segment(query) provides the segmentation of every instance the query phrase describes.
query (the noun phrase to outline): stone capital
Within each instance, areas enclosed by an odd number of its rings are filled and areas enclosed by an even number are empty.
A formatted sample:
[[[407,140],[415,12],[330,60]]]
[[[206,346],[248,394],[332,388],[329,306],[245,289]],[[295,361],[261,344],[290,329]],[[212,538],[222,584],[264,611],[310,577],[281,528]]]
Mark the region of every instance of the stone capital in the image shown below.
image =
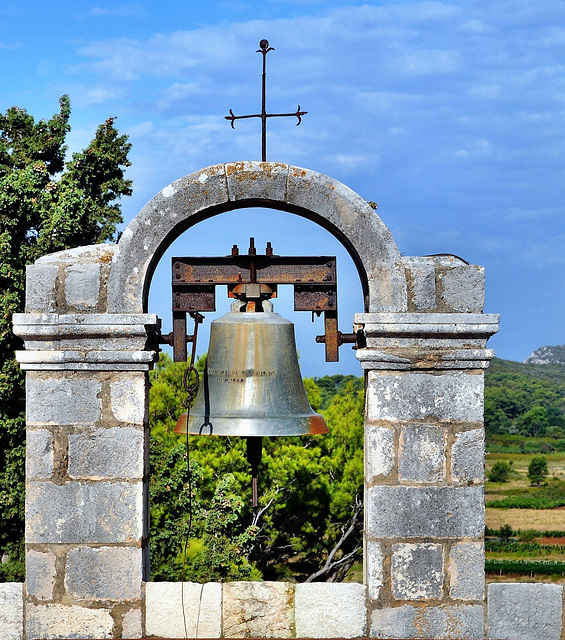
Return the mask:
[[[42,313],[13,314],[13,332],[25,341],[25,351],[16,351],[16,357],[23,370],[114,370],[145,371],[151,368],[157,357],[157,347],[154,343],[154,334],[159,329],[160,321],[155,314],[60,314]]]
[[[499,316],[495,314],[455,313],[361,313],[354,316],[354,331],[362,330],[366,339],[366,347],[357,351],[357,358],[365,370],[411,370],[482,369],[487,368],[490,361],[494,356],[494,351],[486,348],[487,340],[499,330]]]

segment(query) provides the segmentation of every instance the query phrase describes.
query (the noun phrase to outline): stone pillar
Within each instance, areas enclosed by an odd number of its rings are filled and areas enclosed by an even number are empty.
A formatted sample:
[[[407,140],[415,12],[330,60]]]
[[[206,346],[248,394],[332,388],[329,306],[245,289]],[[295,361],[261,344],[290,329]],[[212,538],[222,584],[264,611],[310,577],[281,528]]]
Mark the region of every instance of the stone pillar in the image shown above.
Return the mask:
[[[498,316],[473,313],[374,313],[355,315],[355,326],[364,330],[368,346],[356,353],[366,373],[365,494],[365,578],[369,594],[372,638],[484,638],[484,464],[483,373],[494,352],[485,349],[486,341],[498,329]]]
[[[28,269],[26,313],[14,315],[14,331],[25,340],[26,350],[17,353],[21,367],[26,370],[27,449],[26,454],[26,542],[25,628],[26,638],[133,638],[142,636],[142,583],[148,579],[148,420],[147,411],[148,371],[156,356],[149,339],[159,320],[152,314],[104,314],[105,300],[104,258],[112,249],[106,247],[56,254]]]

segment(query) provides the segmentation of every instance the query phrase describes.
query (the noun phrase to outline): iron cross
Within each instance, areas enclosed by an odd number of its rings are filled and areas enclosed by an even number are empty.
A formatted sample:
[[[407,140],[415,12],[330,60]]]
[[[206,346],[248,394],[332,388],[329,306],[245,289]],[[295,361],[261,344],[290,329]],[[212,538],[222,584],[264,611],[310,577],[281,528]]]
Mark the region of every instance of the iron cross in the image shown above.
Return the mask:
[[[261,118],[262,124],[262,161],[266,163],[266,140],[267,118],[272,117],[297,117],[298,121],[296,126],[300,125],[302,116],[308,113],[305,111],[301,111],[299,104],[296,112],[292,113],[271,114],[266,112],[266,57],[268,52],[275,49],[269,46],[268,40],[264,39],[259,42],[260,49],[256,51],[263,54],[262,92],[262,109],[260,114],[256,114],[239,116],[235,116],[231,108],[229,111],[230,115],[225,117],[225,119],[231,121],[231,127],[235,129],[234,124],[235,120],[242,119],[252,118],[256,117]]]

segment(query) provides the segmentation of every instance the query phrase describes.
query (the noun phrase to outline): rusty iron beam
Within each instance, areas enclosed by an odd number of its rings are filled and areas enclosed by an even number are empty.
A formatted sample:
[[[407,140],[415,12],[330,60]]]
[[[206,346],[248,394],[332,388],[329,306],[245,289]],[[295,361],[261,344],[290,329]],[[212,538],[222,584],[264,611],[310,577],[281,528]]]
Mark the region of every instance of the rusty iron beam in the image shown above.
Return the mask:
[[[193,257],[173,258],[173,286],[182,285],[224,284],[226,285],[253,282],[251,271],[254,266],[256,282],[263,284],[337,284],[335,257],[322,256],[314,257],[292,257],[255,255],[253,256],[240,255],[210,258],[202,257]]]
[[[173,311],[173,358],[174,362],[185,362],[187,359],[187,323],[186,312]]]

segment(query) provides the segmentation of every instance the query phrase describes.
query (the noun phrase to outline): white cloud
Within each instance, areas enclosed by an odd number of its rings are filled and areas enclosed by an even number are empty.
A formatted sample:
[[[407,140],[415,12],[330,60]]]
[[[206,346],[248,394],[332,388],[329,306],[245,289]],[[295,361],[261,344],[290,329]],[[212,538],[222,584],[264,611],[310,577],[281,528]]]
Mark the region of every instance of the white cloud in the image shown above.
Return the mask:
[[[92,7],[89,12],[91,16],[96,17],[143,17],[147,15],[147,10],[137,3],[126,5],[115,5],[109,8],[107,7]]]

